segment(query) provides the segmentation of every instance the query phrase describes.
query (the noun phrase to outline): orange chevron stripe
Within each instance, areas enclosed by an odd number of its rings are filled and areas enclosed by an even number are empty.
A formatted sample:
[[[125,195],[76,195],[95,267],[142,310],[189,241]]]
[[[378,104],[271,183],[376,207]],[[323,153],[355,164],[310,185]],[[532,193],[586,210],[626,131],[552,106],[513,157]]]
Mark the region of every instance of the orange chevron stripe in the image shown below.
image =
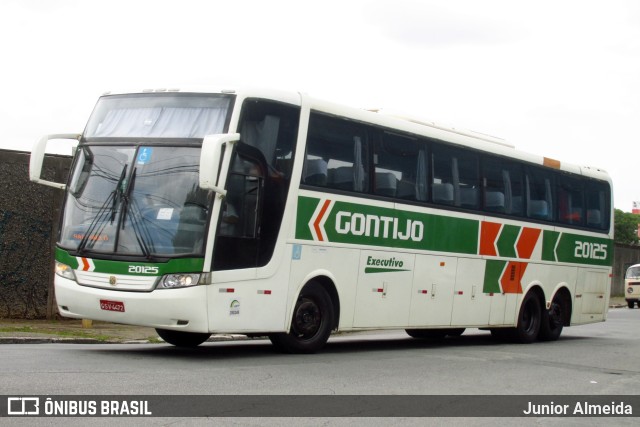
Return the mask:
[[[523,227],[519,238],[516,244],[517,253],[520,258],[528,259],[532,257],[531,256],[535,247],[542,230],[533,228]]]
[[[325,201],[316,219],[313,224],[313,226],[319,241],[323,241],[323,239],[322,232],[320,227],[320,223],[328,207],[331,202],[331,200],[325,200]]]
[[[503,293],[511,293],[522,294],[522,285],[521,280],[529,263],[510,261],[507,265],[500,280]]]
[[[490,222],[486,221],[482,221],[481,226],[480,244],[479,251],[480,255],[496,256],[498,255],[496,250],[495,243],[501,229],[502,225],[499,223]]]

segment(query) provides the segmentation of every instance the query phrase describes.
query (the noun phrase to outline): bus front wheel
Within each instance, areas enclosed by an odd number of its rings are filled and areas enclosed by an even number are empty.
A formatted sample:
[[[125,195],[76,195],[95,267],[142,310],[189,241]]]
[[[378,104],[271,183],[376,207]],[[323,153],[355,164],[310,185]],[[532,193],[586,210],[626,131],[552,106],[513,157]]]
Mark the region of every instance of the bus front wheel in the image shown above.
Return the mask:
[[[269,339],[279,350],[289,353],[315,353],[325,345],[331,333],[334,314],[333,304],[326,290],[318,282],[310,282],[301,292],[295,306],[289,333],[279,333],[269,335]]]
[[[204,333],[199,333],[161,329],[156,328],[157,334],[166,342],[178,347],[196,347],[209,339],[212,334]]]

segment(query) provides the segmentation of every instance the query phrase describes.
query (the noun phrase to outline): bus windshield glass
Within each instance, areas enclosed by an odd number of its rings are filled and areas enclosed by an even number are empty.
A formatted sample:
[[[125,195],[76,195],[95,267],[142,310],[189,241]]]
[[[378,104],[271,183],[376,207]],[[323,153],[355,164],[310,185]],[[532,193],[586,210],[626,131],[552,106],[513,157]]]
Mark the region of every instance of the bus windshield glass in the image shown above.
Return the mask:
[[[103,96],[98,102],[85,130],[84,138],[88,140],[94,138],[128,138],[132,137],[151,138],[202,138],[206,135],[221,133],[227,124],[232,97],[228,95],[203,95],[175,93],[120,95]]]
[[[69,187],[61,233],[60,247],[81,253],[86,251],[112,254],[142,256],[149,258],[191,254],[196,255],[202,254],[209,204],[208,193],[198,188],[199,147],[155,146],[97,146],[83,145],[80,149]]]

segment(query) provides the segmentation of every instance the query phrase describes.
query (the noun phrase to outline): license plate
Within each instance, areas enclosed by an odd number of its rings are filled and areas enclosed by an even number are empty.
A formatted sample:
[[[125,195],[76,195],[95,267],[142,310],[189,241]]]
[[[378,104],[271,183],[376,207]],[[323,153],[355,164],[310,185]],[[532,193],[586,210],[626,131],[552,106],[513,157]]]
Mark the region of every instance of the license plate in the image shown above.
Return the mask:
[[[125,312],[125,310],[124,303],[119,301],[104,300],[100,300],[100,309],[108,311]]]

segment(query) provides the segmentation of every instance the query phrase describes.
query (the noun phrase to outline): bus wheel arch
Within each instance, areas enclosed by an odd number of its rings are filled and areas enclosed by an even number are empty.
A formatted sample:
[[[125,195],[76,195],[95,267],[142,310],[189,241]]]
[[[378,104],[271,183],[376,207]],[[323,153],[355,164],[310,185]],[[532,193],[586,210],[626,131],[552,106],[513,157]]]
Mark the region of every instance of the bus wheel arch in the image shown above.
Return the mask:
[[[323,287],[330,297],[333,308],[332,327],[332,331],[338,329],[340,317],[340,301],[336,286],[331,278],[327,276],[322,275],[315,277],[311,280],[306,283],[305,286],[309,285],[313,281],[317,282]]]
[[[526,344],[532,343],[538,339],[542,319],[542,315],[544,304],[544,293],[538,284],[533,284],[524,294],[517,316],[515,327],[505,328],[491,328],[492,337],[502,340]]]
[[[547,306],[542,312],[542,320],[539,335],[539,341],[554,341],[558,339],[564,326],[569,326],[572,312],[571,296],[569,290],[563,286],[556,291],[547,309]]]
[[[289,353],[315,353],[325,345],[332,331],[337,326],[336,305],[333,297],[337,298],[337,293],[331,281],[327,282],[327,278],[315,277],[304,285],[298,295],[293,310],[289,332],[270,334],[269,339],[281,351]]]

